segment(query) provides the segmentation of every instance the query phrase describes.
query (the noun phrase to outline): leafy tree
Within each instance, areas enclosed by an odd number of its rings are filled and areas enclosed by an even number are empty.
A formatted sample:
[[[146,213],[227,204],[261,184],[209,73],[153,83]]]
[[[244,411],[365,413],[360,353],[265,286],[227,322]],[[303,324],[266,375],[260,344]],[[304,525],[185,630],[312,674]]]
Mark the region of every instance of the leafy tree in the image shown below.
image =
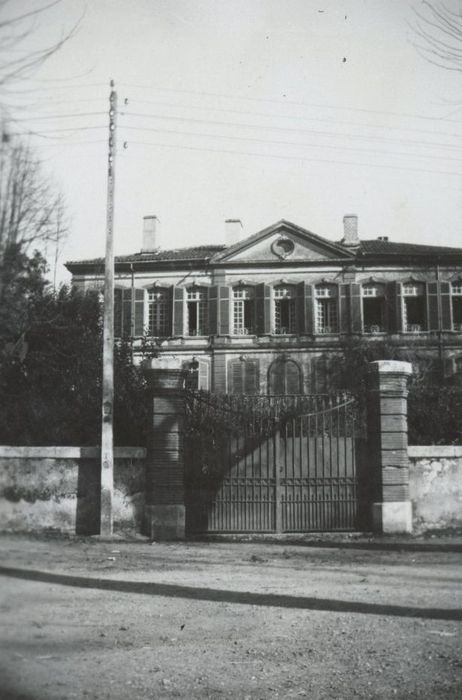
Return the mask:
[[[22,264],[23,275],[16,275],[15,280],[22,280],[23,294],[9,298],[9,312],[4,312],[5,320],[0,329],[0,345],[3,349],[0,360],[0,442],[4,444],[96,445],[100,443],[101,419],[102,332],[100,296],[96,291],[82,292],[74,288],[63,287],[57,292],[48,289],[43,276],[44,268],[43,259],[36,255],[30,259],[20,253],[18,265]],[[115,390],[114,431],[116,444],[146,445],[147,388],[142,371],[132,363],[131,345],[126,341],[118,345],[115,352]]]
[[[368,366],[370,362],[380,360],[397,360],[409,362],[413,367],[413,373],[409,381],[408,414],[409,443],[418,445],[429,444],[462,444],[462,388],[454,384],[454,377],[444,377],[443,363],[434,357],[434,347],[423,348],[420,340],[418,348],[407,347],[388,341],[371,342],[360,339],[345,341],[342,354],[331,360],[330,366],[331,370],[330,379],[331,386],[350,391],[358,397],[363,420],[365,420],[367,380]]]
[[[45,277],[46,267],[46,262],[40,253],[36,251],[32,256],[27,256],[18,245],[9,245],[6,250],[3,259],[3,271],[0,280],[0,358],[16,353],[25,351],[25,334],[32,322],[31,318],[38,300],[43,297],[47,284]]]

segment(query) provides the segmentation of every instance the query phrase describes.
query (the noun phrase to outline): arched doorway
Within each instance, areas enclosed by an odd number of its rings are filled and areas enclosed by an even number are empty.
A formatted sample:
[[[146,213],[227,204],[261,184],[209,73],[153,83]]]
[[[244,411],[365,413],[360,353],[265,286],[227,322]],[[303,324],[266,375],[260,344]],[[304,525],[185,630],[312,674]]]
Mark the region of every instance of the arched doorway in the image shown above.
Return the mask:
[[[268,393],[274,395],[298,394],[302,393],[302,373],[299,364],[293,360],[285,358],[278,358],[272,362],[268,370]]]

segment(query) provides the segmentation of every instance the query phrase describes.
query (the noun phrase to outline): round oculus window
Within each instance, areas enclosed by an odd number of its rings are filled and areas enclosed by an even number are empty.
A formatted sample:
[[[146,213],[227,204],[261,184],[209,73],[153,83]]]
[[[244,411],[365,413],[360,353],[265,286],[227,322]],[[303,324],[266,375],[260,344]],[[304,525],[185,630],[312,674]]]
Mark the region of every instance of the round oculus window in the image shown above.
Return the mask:
[[[285,237],[278,239],[273,243],[271,247],[274,254],[283,259],[287,257],[293,253],[295,247],[293,241],[290,239]]]

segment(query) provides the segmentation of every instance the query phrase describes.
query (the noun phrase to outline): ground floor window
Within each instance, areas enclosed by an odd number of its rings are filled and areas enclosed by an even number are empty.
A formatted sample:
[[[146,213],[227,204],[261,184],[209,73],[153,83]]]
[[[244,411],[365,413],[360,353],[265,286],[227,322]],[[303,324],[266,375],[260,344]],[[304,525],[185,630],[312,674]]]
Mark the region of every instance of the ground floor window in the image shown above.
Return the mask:
[[[302,376],[300,367],[294,360],[286,359],[276,359],[270,366],[268,372],[268,393],[273,395],[298,394],[302,393]]]
[[[259,362],[257,359],[245,358],[230,361],[228,372],[228,385],[229,393],[236,394],[255,395],[259,393]]]
[[[210,390],[209,369],[209,362],[206,360],[194,358],[192,360],[183,364],[183,368],[186,372],[185,383],[186,388],[192,390]]]

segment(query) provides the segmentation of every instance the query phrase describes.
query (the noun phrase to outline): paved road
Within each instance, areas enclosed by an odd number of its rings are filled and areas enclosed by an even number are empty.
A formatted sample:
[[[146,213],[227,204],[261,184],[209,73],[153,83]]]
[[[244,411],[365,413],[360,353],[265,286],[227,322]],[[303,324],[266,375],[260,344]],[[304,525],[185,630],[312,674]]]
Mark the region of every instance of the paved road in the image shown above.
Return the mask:
[[[330,543],[330,547],[285,543],[225,542],[151,545],[140,540],[107,542],[89,539],[37,538],[0,536],[1,697],[29,700],[80,698],[142,699],[151,698],[323,698],[411,698],[427,700],[462,697],[462,555],[454,545],[422,551],[415,545],[347,541]]]

